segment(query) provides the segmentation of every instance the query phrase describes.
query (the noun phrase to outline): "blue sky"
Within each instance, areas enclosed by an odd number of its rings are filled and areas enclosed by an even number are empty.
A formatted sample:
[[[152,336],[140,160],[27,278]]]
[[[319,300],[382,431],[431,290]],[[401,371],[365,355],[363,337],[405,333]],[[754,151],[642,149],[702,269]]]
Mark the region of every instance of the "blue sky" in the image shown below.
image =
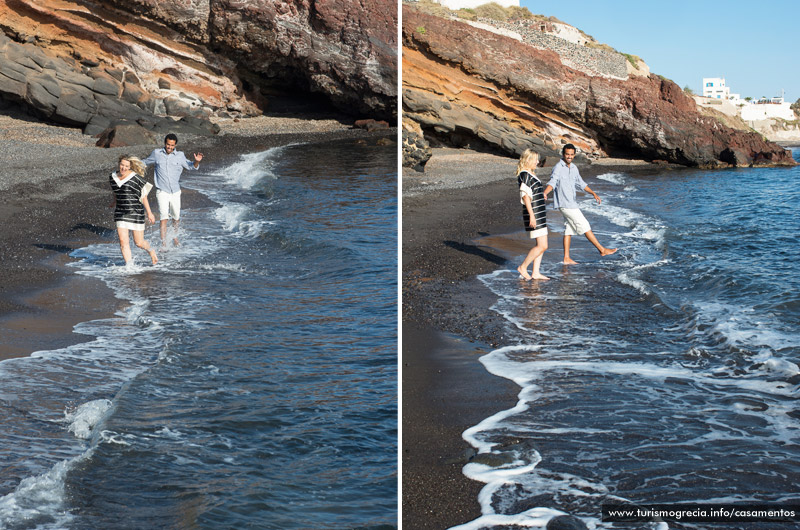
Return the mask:
[[[582,0],[550,1],[521,0],[520,4],[534,13],[555,17],[582,30],[600,42],[608,44],[620,52],[639,56],[647,63],[652,72],[671,79],[682,87],[688,86],[696,93],[702,93],[702,77],[724,77],[731,92],[754,98],[780,96],[782,88],[787,102],[795,102],[800,96],[800,70],[795,63],[798,51],[797,29],[800,12],[800,5],[795,1],[776,0],[761,2],[728,1],[720,2],[625,0],[596,1]]]

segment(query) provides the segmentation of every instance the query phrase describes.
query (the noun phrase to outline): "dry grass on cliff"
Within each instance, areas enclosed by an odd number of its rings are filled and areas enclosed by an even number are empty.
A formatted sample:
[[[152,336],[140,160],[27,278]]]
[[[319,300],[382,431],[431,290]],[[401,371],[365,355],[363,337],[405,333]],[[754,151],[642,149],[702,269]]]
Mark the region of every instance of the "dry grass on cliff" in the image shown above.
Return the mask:
[[[551,22],[564,23],[555,17],[549,17],[542,15],[534,14],[525,7],[514,6],[504,7],[494,2],[488,2],[477,7],[473,8],[464,8],[456,10],[452,10],[438,3],[431,0],[419,0],[416,2],[406,4],[426,14],[447,18],[459,18],[467,20],[476,20],[480,17],[502,22],[513,20],[545,20]]]

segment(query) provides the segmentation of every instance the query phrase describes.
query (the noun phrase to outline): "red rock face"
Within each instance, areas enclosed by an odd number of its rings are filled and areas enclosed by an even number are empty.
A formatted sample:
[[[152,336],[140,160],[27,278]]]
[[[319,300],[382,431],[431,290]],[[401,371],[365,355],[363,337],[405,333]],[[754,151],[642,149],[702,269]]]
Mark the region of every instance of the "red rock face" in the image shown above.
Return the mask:
[[[760,163],[779,165],[795,165],[789,153],[776,144],[764,141],[760,135],[734,130],[700,114],[693,100],[673,82],[654,75],[630,78],[626,81],[588,75],[564,66],[556,52],[537,49],[516,40],[472,27],[462,23],[422,14],[411,8],[403,8],[403,115],[419,123],[427,135],[456,145],[489,146],[516,156],[530,147],[546,155],[557,152],[563,143],[574,143],[586,154],[624,156],[667,161],[691,166],[714,167]]]
[[[251,70],[268,78],[289,79],[308,87],[311,91],[324,93],[344,107],[356,108],[361,113],[378,113],[385,117],[395,114],[397,69],[396,4],[395,0],[376,0],[368,2],[349,0],[265,0],[244,2],[240,0],[212,0],[209,33],[212,46]]]

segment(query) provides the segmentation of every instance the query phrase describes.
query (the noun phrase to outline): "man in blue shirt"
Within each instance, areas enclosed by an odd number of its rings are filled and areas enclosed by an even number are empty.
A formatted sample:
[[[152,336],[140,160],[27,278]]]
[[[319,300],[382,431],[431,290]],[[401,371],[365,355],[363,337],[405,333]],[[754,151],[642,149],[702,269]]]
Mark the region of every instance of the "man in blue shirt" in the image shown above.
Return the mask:
[[[597,194],[589,188],[582,178],[576,165],[572,163],[575,156],[576,150],[574,144],[566,144],[562,150],[562,159],[555,166],[552,171],[549,182],[544,191],[545,201],[550,192],[554,190],[554,207],[559,209],[565,219],[565,230],[563,238],[564,264],[576,264],[569,254],[572,235],[584,235],[595,246],[603,257],[617,252],[617,248],[610,249],[602,246],[595,237],[588,222],[583,215],[578,206],[576,199],[576,189],[580,189],[594,196],[598,204],[602,202]]]
[[[160,222],[160,231],[162,246],[166,246],[166,236],[168,221],[171,217],[176,234],[180,220],[180,198],[181,192],[179,183],[181,175],[184,169],[191,170],[197,170],[203,158],[203,153],[194,153],[194,163],[190,162],[181,150],[176,152],[175,148],[178,140],[176,134],[170,133],[165,138],[165,144],[164,148],[155,149],[143,162],[147,165],[155,164],[155,174],[154,178],[156,189],[156,198],[159,206]],[[177,246],[179,241],[174,237],[173,242]]]

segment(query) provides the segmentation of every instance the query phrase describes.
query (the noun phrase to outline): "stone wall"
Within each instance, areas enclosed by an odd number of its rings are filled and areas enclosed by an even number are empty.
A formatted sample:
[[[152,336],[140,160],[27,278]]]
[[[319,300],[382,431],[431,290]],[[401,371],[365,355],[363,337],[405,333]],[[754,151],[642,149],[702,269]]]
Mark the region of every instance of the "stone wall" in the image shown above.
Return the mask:
[[[536,22],[526,21],[503,22],[479,17],[480,22],[491,25],[499,29],[513,32],[522,36],[523,42],[535,47],[554,51],[560,55],[563,64],[591,76],[602,76],[624,80],[628,78],[627,69],[627,58],[620,53],[578,45],[556,36],[541,31],[536,28]]]

